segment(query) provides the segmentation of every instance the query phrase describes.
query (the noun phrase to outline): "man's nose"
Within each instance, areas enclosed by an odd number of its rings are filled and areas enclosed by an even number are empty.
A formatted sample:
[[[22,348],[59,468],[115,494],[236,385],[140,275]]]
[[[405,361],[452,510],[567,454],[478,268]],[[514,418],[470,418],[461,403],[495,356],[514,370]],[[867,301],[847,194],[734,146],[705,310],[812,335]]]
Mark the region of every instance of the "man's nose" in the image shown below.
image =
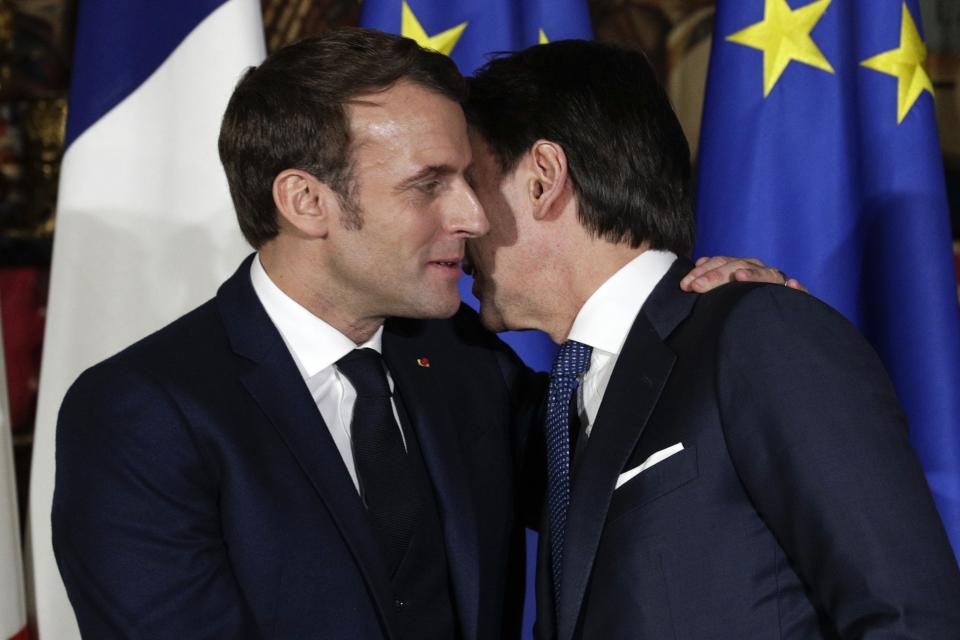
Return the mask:
[[[489,230],[489,223],[485,213],[476,195],[468,185],[464,184],[463,189],[457,192],[456,197],[452,199],[445,214],[445,227],[451,233],[460,235],[468,238],[485,235]]]

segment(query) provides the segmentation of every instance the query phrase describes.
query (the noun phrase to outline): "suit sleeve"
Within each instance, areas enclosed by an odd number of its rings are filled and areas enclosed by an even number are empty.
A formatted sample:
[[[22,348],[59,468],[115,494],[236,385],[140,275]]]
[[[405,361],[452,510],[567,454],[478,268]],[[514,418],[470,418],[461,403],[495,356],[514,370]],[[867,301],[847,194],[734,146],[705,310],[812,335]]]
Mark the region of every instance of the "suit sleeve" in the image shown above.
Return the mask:
[[[57,427],[56,480],[52,519],[54,552],[83,636],[97,639],[122,638],[255,638],[256,627],[233,574],[220,529],[216,467],[203,455],[172,399],[157,384],[113,361],[86,372],[70,389],[61,408]]]
[[[751,292],[731,311],[720,341],[717,381],[726,442],[737,472],[758,512],[778,539],[795,570],[807,586],[815,605],[828,616],[844,638],[947,639],[960,634],[960,573],[915,453],[909,444],[906,423],[890,383],[875,353],[851,325],[836,312],[808,296],[780,287],[760,287]]]

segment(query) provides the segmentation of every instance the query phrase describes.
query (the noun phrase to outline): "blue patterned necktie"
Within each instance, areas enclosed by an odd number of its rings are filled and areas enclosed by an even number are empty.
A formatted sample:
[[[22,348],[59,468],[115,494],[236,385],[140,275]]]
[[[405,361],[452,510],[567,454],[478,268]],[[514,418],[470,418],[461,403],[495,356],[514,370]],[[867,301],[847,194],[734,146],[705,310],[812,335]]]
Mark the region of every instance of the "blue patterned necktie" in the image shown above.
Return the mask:
[[[549,382],[546,432],[547,448],[549,522],[551,546],[551,565],[553,578],[555,607],[559,613],[559,598],[562,563],[562,550],[565,537],[567,514],[570,498],[570,401],[582,375],[589,367],[592,347],[569,339],[562,344],[554,361]]]

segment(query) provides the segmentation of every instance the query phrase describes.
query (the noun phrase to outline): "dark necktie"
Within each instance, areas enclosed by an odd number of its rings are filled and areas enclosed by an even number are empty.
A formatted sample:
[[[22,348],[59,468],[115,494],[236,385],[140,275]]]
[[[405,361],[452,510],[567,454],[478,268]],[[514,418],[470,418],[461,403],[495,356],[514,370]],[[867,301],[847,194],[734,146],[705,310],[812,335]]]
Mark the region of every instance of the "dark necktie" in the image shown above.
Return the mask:
[[[404,555],[417,522],[421,504],[415,488],[414,480],[399,426],[396,422],[390,400],[391,396],[380,354],[371,348],[354,349],[337,362],[337,367],[350,380],[357,393],[351,424],[351,442],[362,498],[385,551],[387,566],[392,576]]]
[[[565,537],[567,515],[570,499],[570,405],[572,394],[582,375],[589,367],[592,348],[576,341],[569,340],[563,343],[554,361],[549,381],[546,431],[548,478],[548,502],[551,548],[551,565],[554,589],[554,601],[557,612],[559,608],[562,561],[562,550]]]

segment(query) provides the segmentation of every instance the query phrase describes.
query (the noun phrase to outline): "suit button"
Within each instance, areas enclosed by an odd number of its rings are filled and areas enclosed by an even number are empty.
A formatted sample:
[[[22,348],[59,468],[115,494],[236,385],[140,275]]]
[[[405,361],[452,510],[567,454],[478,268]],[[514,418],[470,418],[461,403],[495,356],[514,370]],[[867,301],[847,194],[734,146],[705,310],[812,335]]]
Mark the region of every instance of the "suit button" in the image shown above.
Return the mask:
[[[400,599],[395,599],[394,602],[395,610],[400,611],[405,608],[407,604],[404,600]]]

